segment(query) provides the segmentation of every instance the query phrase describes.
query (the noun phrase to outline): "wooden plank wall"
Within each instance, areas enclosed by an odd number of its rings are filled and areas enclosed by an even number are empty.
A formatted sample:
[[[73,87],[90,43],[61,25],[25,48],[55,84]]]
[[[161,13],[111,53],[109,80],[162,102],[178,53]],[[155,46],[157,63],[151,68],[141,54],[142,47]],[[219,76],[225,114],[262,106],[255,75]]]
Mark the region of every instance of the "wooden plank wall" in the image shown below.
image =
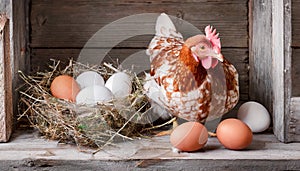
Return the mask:
[[[299,97],[300,95],[300,51],[300,7],[300,0],[292,0],[292,53],[292,96],[296,96]]]
[[[241,100],[248,100],[249,83],[248,68],[248,0],[233,0],[229,1],[223,0],[186,0],[188,1],[176,0],[161,1],[153,0],[142,1],[134,0],[118,0],[104,1],[92,0],[88,1],[84,0],[58,0],[54,1],[46,0],[32,0],[30,17],[31,27],[30,41],[31,55],[31,67],[32,71],[41,70],[45,69],[50,58],[65,60],[72,58],[76,59],[81,49],[91,36],[102,27],[120,18],[135,14],[144,13],[159,13],[164,12],[182,18],[197,27],[203,30],[206,25],[212,25],[217,29],[220,34],[223,48],[223,53],[237,68],[240,75]],[[116,46],[110,53],[110,57],[123,59],[132,53],[146,48],[153,35],[147,35],[145,36],[139,36],[126,40]]]
[[[291,141],[300,141],[300,107],[299,109],[300,103],[300,66],[300,32],[299,34],[300,28],[300,0],[290,0],[291,2],[291,25],[292,29],[291,38],[291,51],[292,49],[291,58],[291,81],[292,79],[291,91],[290,95],[291,95],[290,105],[289,122],[285,122],[288,126],[288,133],[287,138]]]
[[[288,133],[288,138],[291,142],[292,141],[300,142],[300,97],[293,97],[291,100],[290,119],[291,117],[288,127],[289,132]]]

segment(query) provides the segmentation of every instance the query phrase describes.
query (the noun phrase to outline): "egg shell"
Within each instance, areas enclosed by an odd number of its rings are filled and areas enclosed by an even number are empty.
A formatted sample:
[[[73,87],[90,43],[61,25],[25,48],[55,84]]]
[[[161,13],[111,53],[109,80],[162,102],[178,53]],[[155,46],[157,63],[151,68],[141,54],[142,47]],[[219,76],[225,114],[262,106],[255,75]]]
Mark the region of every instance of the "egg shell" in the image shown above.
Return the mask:
[[[107,102],[113,99],[113,95],[108,88],[107,88],[103,86],[95,85],[93,86],[87,87],[81,90],[76,97],[76,103],[79,104],[95,105],[96,104],[99,102]]]
[[[216,133],[219,141],[223,146],[229,149],[235,150],[239,150],[243,149],[247,147],[251,144],[253,135],[251,130],[246,124],[241,121],[237,119],[227,119],[225,120],[224,120],[218,125]]]
[[[96,72],[92,71],[88,71],[84,72],[77,76],[76,80],[79,85],[80,85],[81,89],[83,89],[83,88],[95,85],[99,85],[104,86],[104,80],[102,76]]]
[[[186,152],[195,151],[201,149],[206,143],[208,139],[208,133],[206,127],[201,124],[197,122],[185,122],[174,129],[170,136],[170,141],[172,145],[176,148],[181,151],[188,151]]]
[[[241,106],[238,111],[237,116],[237,118],[241,120],[249,126],[253,133],[254,132],[255,133],[262,132],[269,128],[269,127],[271,120],[270,115],[266,108],[262,105],[256,102],[251,101],[243,104]]]
[[[106,81],[105,87],[106,87],[113,93],[116,98],[122,98],[127,96],[131,93],[132,89],[132,84],[131,79],[129,75],[123,72],[119,72],[114,74]]]
[[[51,83],[50,88],[51,94],[55,97],[66,100],[74,102],[76,97],[80,90],[80,87],[73,77],[72,77],[68,75],[61,75],[56,77],[55,77],[53,81]]]

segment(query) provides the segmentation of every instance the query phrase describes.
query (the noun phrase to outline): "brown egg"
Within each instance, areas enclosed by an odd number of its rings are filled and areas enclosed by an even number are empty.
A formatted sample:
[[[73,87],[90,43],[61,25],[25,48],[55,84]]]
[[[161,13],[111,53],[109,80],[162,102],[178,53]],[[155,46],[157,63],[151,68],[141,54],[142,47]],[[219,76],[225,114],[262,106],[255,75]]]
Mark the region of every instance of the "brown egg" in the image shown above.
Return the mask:
[[[232,119],[227,119],[223,121],[218,125],[216,133],[219,141],[225,147],[229,149],[235,150],[239,150],[243,149],[247,147],[251,144],[253,135],[251,130],[246,124],[241,121],[240,120],[231,118]]]
[[[52,82],[50,88],[50,90],[53,96],[58,98],[70,101],[75,102],[76,96],[80,90],[80,88],[78,84],[73,77],[66,75],[59,75],[61,76],[57,76]]]
[[[170,136],[170,141],[172,145],[176,148],[181,151],[187,151],[187,152],[191,151],[195,151],[201,149],[206,143],[208,139],[208,133],[206,128],[201,124],[197,122],[187,122],[180,125],[174,129]]]

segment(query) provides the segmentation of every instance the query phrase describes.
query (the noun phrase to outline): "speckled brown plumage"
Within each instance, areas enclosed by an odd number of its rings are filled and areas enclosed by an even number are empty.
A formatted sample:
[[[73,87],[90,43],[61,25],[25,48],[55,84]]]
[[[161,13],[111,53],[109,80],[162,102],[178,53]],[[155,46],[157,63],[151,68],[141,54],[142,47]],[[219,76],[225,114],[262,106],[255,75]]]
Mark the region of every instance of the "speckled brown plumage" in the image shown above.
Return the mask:
[[[150,57],[151,63],[151,68],[150,75],[144,87],[148,96],[154,101],[168,110],[170,114],[191,121],[196,121],[204,123],[207,119],[211,120],[221,116],[230,110],[237,104],[239,96],[238,77],[238,73],[232,64],[231,64],[225,58],[215,66],[212,61],[212,66],[208,69],[204,68],[200,61],[206,58],[205,53],[202,54],[201,49],[208,49],[207,53],[220,53],[220,49],[216,49],[216,43],[220,45],[218,37],[215,33],[211,33],[214,39],[212,42],[204,36],[198,35],[184,41],[180,33],[176,32],[175,26],[170,22],[166,16],[162,14],[160,19],[157,20],[156,35],[148,46],[147,53]],[[217,58],[222,55],[216,54]],[[152,95],[157,92],[157,96]]]

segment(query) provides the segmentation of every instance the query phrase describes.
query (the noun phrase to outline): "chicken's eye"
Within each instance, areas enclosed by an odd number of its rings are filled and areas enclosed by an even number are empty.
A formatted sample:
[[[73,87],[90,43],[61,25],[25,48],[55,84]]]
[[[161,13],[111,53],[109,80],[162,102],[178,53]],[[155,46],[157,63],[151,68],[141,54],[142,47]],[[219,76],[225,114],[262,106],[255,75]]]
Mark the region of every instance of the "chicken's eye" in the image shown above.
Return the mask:
[[[200,50],[205,50],[205,46],[203,45],[204,46],[200,46]]]

